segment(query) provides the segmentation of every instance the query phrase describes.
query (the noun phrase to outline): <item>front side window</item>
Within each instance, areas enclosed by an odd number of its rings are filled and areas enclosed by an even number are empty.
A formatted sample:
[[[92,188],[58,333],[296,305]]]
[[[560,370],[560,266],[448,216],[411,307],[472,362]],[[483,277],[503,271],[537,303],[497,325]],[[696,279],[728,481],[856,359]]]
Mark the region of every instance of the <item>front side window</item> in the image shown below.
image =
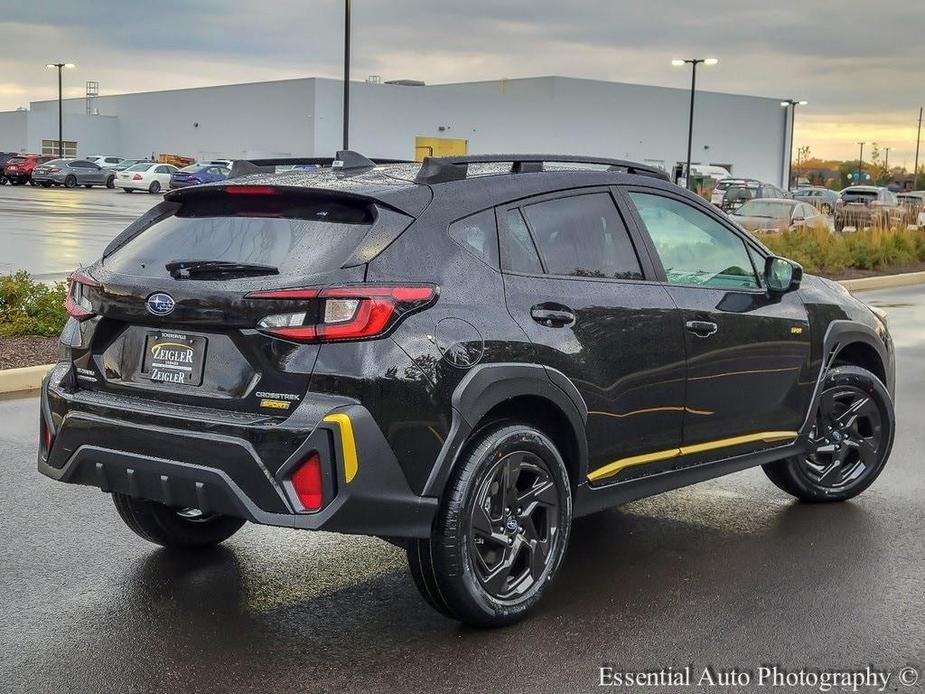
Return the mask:
[[[523,211],[531,229],[548,274],[617,279],[643,279],[640,265],[625,225],[610,194],[602,192],[553,199],[525,206]]]
[[[498,244],[494,209],[487,209],[464,218],[455,222],[450,225],[448,232],[452,239],[466,250],[487,264],[497,269],[498,265]]]
[[[637,209],[654,244],[666,273],[669,283],[674,284],[734,288],[758,288],[759,284],[744,242],[740,237],[706,214],[680,201],[659,195],[631,191],[630,196]]]

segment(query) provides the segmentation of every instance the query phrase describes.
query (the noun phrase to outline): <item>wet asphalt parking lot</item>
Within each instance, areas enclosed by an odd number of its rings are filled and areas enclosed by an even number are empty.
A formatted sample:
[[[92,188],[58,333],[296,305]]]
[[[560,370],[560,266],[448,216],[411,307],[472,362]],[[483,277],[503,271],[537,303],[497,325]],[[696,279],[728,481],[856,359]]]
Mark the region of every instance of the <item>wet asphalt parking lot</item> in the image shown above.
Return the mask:
[[[864,293],[863,299],[887,309],[897,348],[898,435],[889,465],[874,486],[853,502],[826,506],[799,504],[771,484],[759,468],[630,504],[575,522],[568,556],[556,583],[533,618],[501,631],[483,631],[461,626],[432,612],[416,594],[401,550],[376,539],[247,526],[216,550],[190,554],[160,549],[139,539],[121,524],[107,496],[93,489],[56,483],[36,473],[38,399],[33,397],[0,399],[0,692],[82,693],[179,692],[584,692],[598,690],[602,664],[629,671],[693,666],[695,680],[703,668],[757,672],[759,665],[778,665],[785,670],[862,670],[867,666],[893,673],[885,691],[925,691],[925,470],[921,456],[925,446],[925,286]],[[51,274],[93,259],[112,236],[156,199],[112,191],[18,190],[0,186],[0,237],[4,242],[3,263]],[[819,691],[815,688],[759,687],[754,683],[732,687],[611,688],[615,691]],[[915,687],[900,684],[898,672],[910,666],[921,676]]]

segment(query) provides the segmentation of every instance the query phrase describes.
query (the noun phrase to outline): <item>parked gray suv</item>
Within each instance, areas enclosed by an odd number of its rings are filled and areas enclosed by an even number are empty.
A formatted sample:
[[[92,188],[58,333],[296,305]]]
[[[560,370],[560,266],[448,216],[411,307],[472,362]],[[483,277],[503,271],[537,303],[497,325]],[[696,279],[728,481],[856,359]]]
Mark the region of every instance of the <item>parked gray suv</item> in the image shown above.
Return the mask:
[[[80,159],[56,159],[44,163],[35,168],[32,175],[33,183],[47,188],[53,185],[62,185],[67,188],[73,188],[79,185],[83,185],[88,188],[97,185],[114,188],[115,170],[103,168],[89,161]]]

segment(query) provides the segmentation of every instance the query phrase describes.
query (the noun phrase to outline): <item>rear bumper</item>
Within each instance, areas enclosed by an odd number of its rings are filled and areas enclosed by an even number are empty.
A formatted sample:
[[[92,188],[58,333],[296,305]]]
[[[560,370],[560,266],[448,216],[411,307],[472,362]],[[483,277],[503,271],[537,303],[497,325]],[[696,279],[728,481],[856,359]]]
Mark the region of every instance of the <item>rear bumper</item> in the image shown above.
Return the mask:
[[[56,366],[43,383],[41,401],[42,430],[52,432],[50,451],[40,444],[38,468],[41,473],[58,481],[97,487],[106,492],[117,492],[178,507],[193,507],[266,525],[398,537],[428,537],[438,500],[414,495],[390,447],[369,412],[355,401],[329,396],[310,396],[286,419],[177,406],[136,398],[123,398],[71,387],[71,370],[67,363]],[[326,505],[318,512],[304,512],[288,481],[292,471],[314,451],[322,459]],[[344,445],[355,447],[357,467],[348,483],[344,467]],[[339,421],[324,421],[332,411],[349,417],[351,438],[345,439]]]

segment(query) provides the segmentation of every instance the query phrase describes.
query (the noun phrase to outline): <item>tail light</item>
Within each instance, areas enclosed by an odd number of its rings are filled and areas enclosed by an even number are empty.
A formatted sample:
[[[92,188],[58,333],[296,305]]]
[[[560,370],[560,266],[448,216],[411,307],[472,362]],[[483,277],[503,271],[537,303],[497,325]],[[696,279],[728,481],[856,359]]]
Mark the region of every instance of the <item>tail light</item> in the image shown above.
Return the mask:
[[[291,476],[292,487],[305,510],[314,511],[320,510],[323,504],[323,482],[320,457],[318,453],[313,451]]]
[[[70,284],[65,304],[66,311],[72,317],[79,321],[85,320],[95,315],[89,299],[86,294],[86,289],[101,286],[97,281],[81,270],[77,270],[70,276]]]
[[[54,436],[52,429],[48,425],[44,416],[40,414],[40,444],[42,457],[47,460],[53,444]]]
[[[55,173],[60,172],[61,169],[57,167],[50,167],[46,170],[51,173]]]
[[[435,285],[367,286],[361,285],[350,287],[332,287],[324,289],[301,288],[253,292],[245,298],[282,301],[305,301],[319,302],[303,311],[270,314],[258,322],[258,329],[273,336],[300,342],[322,342],[376,338],[384,335],[408,314],[428,307],[434,303],[439,293]]]
[[[143,180],[143,176],[141,174],[137,173],[133,175],[132,180],[139,181]]]

